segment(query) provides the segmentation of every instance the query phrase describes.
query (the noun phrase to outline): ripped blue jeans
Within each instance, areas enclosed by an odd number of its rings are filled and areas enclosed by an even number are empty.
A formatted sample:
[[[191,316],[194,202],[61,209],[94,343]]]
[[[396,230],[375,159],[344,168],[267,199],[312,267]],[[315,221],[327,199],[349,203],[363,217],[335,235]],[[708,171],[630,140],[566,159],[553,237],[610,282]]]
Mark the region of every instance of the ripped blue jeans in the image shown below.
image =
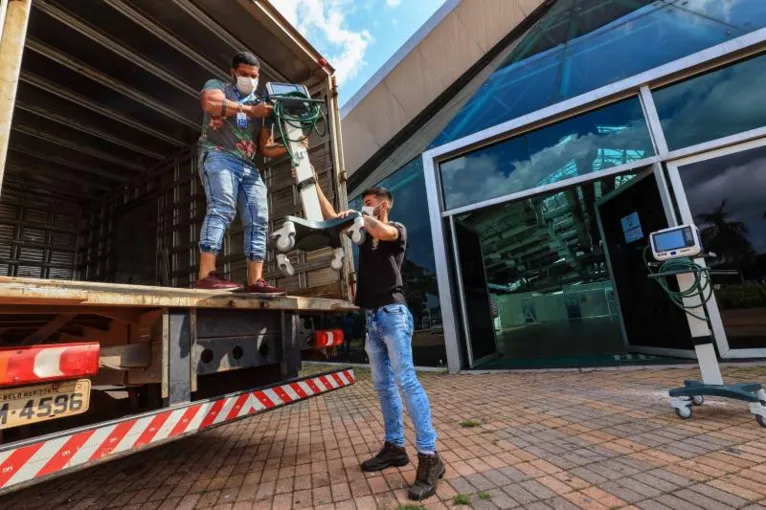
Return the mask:
[[[367,311],[367,325],[368,331],[365,348],[370,362],[373,386],[378,394],[384,421],[385,440],[397,446],[404,446],[404,433],[401,391],[409,415],[414,425],[416,436],[416,449],[421,453],[432,454],[436,449],[437,435],[432,425],[430,405],[428,398],[415,372],[412,350],[413,317],[406,306],[395,304]]]
[[[234,219],[238,207],[243,225],[245,237],[244,248],[248,261],[265,261],[268,230],[268,192],[261,174],[255,167],[234,156],[224,152],[200,152],[200,175],[207,198],[207,210],[200,234],[200,252],[217,254],[221,250],[225,232]]]

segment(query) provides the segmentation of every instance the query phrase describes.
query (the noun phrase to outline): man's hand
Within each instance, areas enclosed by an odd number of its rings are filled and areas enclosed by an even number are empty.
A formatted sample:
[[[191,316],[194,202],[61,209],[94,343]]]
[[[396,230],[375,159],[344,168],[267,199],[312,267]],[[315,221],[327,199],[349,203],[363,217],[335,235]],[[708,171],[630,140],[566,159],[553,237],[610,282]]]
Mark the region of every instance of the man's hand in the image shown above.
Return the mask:
[[[256,105],[251,105],[243,110],[247,115],[252,118],[266,118],[271,115],[273,110],[273,106],[269,104],[261,102]]]
[[[351,210],[347,210],[343,211],[340,211],[338,214],[338,218],[344,218],[357,214],[357,211]]]
[[[225,118],[220,116],[211,116],[210,119],[209,126],[212,130],[216,130],[222,128],[225,122]]]

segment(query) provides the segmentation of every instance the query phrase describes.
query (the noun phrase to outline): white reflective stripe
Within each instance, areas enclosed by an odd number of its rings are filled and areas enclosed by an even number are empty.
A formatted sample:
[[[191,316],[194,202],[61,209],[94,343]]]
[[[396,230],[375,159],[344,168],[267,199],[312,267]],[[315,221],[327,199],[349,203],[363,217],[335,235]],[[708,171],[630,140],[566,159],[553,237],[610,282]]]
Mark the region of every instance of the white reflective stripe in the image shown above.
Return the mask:
[[[327,340],[325,346],[331,346],[334,342],[334,333],[330,331],[329,331],[325,333],[327,334]]]
[[[60,370],[60,362],[61,354],[68,348],[64,347],[58,347],[56,348],[47,348],[43,349],[35,356],[33,368],[34,375],[40,378],[46,378],[57,377],[65,375]]]
[[[73,436],[66,436],[59,438],[45,441],[40,449],[22,466],[16,472],[7,482],[6,486],[17,484],[31,479],[49,462],[51,458],[57,454],[60,449]]]
[[[248,414],[252,413],[255,409],[257,400],[253,394],[254,393],[249,393],[248,398],[244,407],[246,413]]]
[[[252,407],[251,403],[252,395],[253,394],[248,394],[248,397],[242,405],[237,415],[237,417],[242,417],[247,415],[251,411]]]
[[[156,415],[152,415],[138,419],[127,433],[116,446],[112,453],[116,453],[131,449],[140,436],[147,428]]]
[[[217,424],[226,421],[227,417],[229,413],[233,407],[238,397],[229,397],[220,411],[213,421],[213,424]]]
[[[274,389],[268,389],[263,391],[263,392],[275,405],[279,406],[284,404],[284,401],[272,390]]]
[[[327,375],[326,377],[325,375],[325,380],[327,380],[329,382],[333,389],[338,388],[339,386],[332,375]]]
[[[118,425],[110,425],[95,430],[91,436],[81,448],[74,454],[69,462],[65,467],[73,467],[87,462],[90,458],[109,436]]]
[[[346,386],[350,384],[350,382],[345,373],[341,371],[337,373],[343,384],[341,385]]]
[[[312,396],[315,393],[313,389],[304,381],[299,381],[298,384],[308,396]]]
[[[301,398],[299,394],[289,385],[284,385],[286,386],[282,386],[282,388],[292,400],[300,400]]]
[[[186,412],[187,408],[174,410],[162,426],[155,435],[151,442],[159,441],[168,437],[170,433],[180,420],[185,412]]]
[[[213,404],[208,402],[203,404],[197,412],[186,428],[185,432],[195,431],[199,429],[201,424]]]
[[[5,461],[15,450],[7,450],[9,451],[1,452],[0,453],[0,465],[2,465]]]

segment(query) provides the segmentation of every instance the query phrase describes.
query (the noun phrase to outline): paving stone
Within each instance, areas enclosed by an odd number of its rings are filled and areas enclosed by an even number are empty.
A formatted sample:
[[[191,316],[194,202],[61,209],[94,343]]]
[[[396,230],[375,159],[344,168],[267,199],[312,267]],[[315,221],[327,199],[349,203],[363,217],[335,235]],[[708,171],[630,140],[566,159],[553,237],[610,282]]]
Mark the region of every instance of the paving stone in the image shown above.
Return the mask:
[[[538,509],[608,508],[617,500],[643,510],[684,510],[691,508],[765,510],[766,448],[753,434],[752,423],[740,412],[720,413],[681,423],[657,395],[697,375],[695,366],[684,369],[545,374],[541,373],[453,376],[431,373],[418,374],[430,398],[441,451],[449,468],[446,479],[423,505],[428,510],[448,509],[458,491],[472,497],[473,508]],[[108,508],[146,510],[180,508],[280,509],[317,507],[326,510],[372,510],[406,503],[406,488],[415,478],[415,465],[373,474],[361,473],[358,463],[378,451],[384,431],[378,403],[368,371],[358,368],[356,385],[315,399],[259,415],[3,496],[3,507],[40,510]],[[726,380],[766,379],[766,366],[754,366],[744,376],[725,366],[723,370]],[[477,418],[482,424],[474,429],[458,427],[459,420]],[[407,418],[406,436],[410,453],[415,435]],[[488,492],[490,500],[479,499],[479,492]]]

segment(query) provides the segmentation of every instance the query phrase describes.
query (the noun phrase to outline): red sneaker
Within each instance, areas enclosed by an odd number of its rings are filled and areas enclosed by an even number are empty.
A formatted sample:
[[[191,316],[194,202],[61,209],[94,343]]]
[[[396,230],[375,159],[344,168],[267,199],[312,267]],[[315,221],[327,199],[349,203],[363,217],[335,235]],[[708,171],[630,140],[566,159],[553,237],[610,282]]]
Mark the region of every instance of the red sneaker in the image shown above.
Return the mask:
[[[215,272],[211,272],[207,277],[197,281],[195,284],[195,289],[206,290],[229,291],[235,291],[241,289],[242,285],[225,279]]]
[[[255,294],[281,295],[286,294],[285,290],[275,287],[266,281],[260,278],[254,285],[249,285],[245,287],[245,292]]]

